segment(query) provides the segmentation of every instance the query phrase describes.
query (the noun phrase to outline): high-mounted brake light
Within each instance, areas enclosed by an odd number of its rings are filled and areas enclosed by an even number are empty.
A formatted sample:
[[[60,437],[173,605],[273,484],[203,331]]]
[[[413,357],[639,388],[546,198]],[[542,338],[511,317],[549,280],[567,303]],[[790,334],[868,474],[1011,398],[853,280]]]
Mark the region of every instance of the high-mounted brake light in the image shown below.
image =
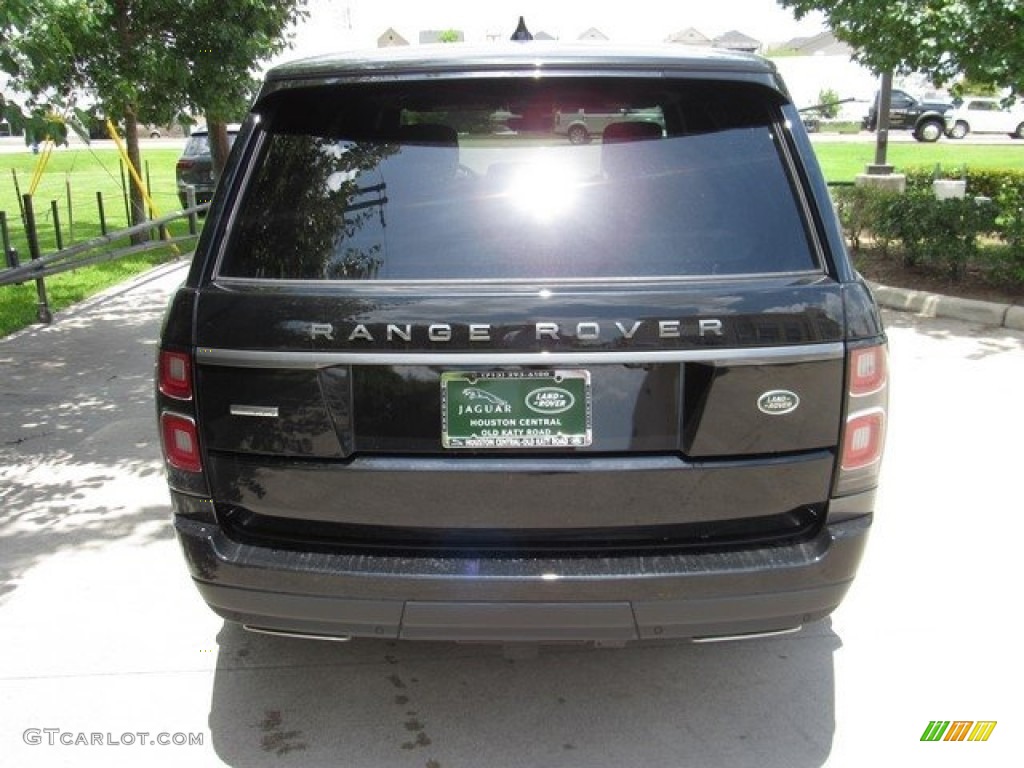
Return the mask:
[[[171,467],[188,472],[202,472],[202,465],[195,422],[190,418],[177,414],[164,412],[161,417],[161,429],[164,454],[167,462]]]
[[[188,354],[161,350],[159,357],[159,389],[162,394],[180,400],[190,400],[192,396],[191,363]]]

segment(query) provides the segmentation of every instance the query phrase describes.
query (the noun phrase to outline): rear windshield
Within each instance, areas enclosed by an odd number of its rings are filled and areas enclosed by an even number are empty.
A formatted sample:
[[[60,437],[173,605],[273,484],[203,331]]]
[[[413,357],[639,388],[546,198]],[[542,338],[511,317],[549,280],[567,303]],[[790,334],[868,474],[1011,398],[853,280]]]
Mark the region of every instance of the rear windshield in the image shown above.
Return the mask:
[[[223,276],[268,279],[374,280],[508,280],[660,277],[781,273],[818,269],[780,146],[778,95],[761,87],[735,83],[575,78],[571,80],[491,79],[324,87],[282,91],[262,105],[258,144],[218,272]]]
[[[202,155],[210,153],[208,134],[203,133],[201,134],[194,134],[190,136],[184,148],[183,155],[189,157]]]
[[[183,156],[188,157],[193,157],[205,155],[210,155],[210,146],[208,133],[204,132],[202,133],[195,133],[190,136],[183,151]],[[228,141],[229,147],[233,146],[235,140],[237,136],[237,132],[231,130],[228,134]]]

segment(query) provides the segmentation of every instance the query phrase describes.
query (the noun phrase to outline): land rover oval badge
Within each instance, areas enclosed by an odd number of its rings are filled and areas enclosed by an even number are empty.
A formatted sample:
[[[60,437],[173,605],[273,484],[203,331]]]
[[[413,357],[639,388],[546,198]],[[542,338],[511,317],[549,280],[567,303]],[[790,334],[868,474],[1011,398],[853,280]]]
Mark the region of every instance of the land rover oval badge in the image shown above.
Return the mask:
[[[800,399],[796,393],[786,390],[774,390],[763,393],[758,399],[757,404],[760,411],[769,415],[783,415],[788,414],[796,410],[800,403]]]
[[[525,399],[526,406],[531,410],[540,414],[559,414],[570,410],[575,403],[575,399],[572,393],[560,387],[544,387],[530,392]]]

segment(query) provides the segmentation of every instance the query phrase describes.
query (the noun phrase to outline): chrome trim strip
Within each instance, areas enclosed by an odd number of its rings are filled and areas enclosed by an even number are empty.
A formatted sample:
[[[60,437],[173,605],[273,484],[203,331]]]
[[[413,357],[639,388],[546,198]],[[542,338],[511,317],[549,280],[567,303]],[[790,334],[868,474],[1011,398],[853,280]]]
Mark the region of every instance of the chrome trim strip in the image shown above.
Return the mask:
[[[764,348],[569,352],[377,352],[317,352],[254,350],[235,350],[201,347],[196,350],[196,359],[199,364],[246,368],[265,368],[299,370],[321,369],[339,365],[424,366],[492,366],[640,364],[703,362],[710,364],[753,365],[789,364],[840,359],[844,354],[843,342]]]
[[[242,416],[272,418],[279,418],[279,408],[276,406],[263,406],[239,404],[231,404],[229,410],[231,415],[236,416]]]
[[[243,629],[252,633],[291,638],[319,640],[335,642],[348,642],[352,640],[351,636],[345,635],[334,636],[325,634],[290,631],[259,627],[247,624],[243,624]]]
[[[219,273],[219,262],[214,281],[216,285],[231,288],[320,288],[344,289],[345,294],[354,294],[380,290],[407,289],[412,290],[429,286],[441,286],[447,289],[464,287],[492,289],[499,292],[511,289],[576,288],[588,289],[620,285],[637,286],[691,287],[708,281],[709,276],[701,274],[687,275],[657,275],[643,276],[541,278],[541,277],[497,279],[491,278],[436,278],[396,279],[380,278],[360,280],[281,278],[270,279],[227,275]],[[809,284],[825,279],[828,275],[821,267],[799,270],[739,273],[713,276],[717,282],[727,283],[780,280],[814,279]]]
[[[691,638],[691,641],[696,644],[726,642],[739,640],[762,639],[797,633],[803,628],[803,624],[792,627],[774,630],[733,635],[703,636]]]

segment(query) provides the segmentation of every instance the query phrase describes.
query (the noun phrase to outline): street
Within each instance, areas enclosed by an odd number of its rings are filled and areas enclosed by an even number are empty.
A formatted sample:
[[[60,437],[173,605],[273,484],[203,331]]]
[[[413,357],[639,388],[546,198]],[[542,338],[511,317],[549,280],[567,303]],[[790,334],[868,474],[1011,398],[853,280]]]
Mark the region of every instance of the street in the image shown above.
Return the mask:
[[[536,658],[505,658],[497,646],[367,641],[332,643],[253,635],[210,613],[190,582],[171,528],[152,402],[153,347],[166,298],[185,275],[178,263],[73,309],[49,328],[31,328],[0,341],[0,681],[0,764],[15,766],[414,766],[418,768],[592,766],[786,767],[892,765],[1019,766],[1024,715],[1016,688],[1022,677],[1015,617],[1021,576],[1015,565],[1024,539],[1020,495],[1024,333],[888,312],[893,384],[888,448],[874,530],[858,580],[836,614],[793,635],[766,640],[700,645],[685,643],[637,645],[621,649],[545,646]],[[988,742],[923,743],[920,736],[932,720],[997,721]]]

